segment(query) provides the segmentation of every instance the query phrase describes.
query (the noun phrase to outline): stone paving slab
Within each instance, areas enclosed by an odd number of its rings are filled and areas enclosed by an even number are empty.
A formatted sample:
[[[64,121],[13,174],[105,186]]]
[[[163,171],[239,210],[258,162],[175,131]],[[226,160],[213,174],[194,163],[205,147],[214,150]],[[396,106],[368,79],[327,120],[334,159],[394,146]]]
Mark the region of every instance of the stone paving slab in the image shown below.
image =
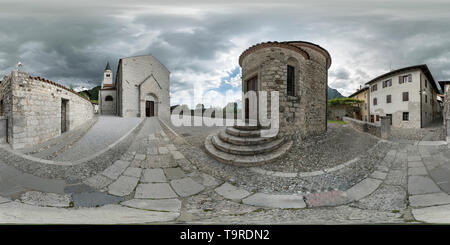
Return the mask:
[[[412,213],[415,219],[419,221],[430,223],[443,223],[447,224],[450,223],[450,205],[440,205],[442,206],[437,206],[422,208],[412,209]]]
[[[350,201],[347,196],[347,193],[342,191],[330,191],[328,192],[322,192],[312,193],[305,196],[306,204],[310,207],[335,206],[337,206],[345,204],[349,202]]]
[[[450,182],[446,181],[448,182],[442,182],[436,184],[445,192],[450,193]]]
[[[159,169],[144,169],[143,172],[143,177],[141,178],[141,182],[147,182],[145,183],[154,182],[167,182],[166,176],[165,175],[163,169],[157,168]]]
[[[408,169],[408,174],[409,176],[420,175],[428,175],[427,171],[425,167],[412,167]]]
[[[177,196],[175,192],[173,190],[168,183],[155,183],[153,184],[139,184],[137,188],[136,189],[135,198],[150,198],[157,199],[172,198],[176,198]]]
[[[74,207],[78,208],[79,207],[97,207],[110,204],[116,204],[124,200],[124,198],[110,195],[103,192],[86,192],[84,193],[76,193],[72,194],[72,199],[74,203]]]
[[[228,183],[224,183],[224,184],[215,189],[216,193],[217,193],[225,198],[233,200],[239,200],[244,198],[250,195],[251,193],[246,190],[236,187]]]
[[[194,195],[204,190],[205,188],[204,186],[194,181],[193,179],[189,178],[185,178],[181,179],[176,179],[171,181],[170,183],[172,187],[179,196],[184,197]]]
[[[420,161],[416,162],[408,162],[408,167],[424,167],[424,164]]]
[[[134,208],[141,209],[149,210],[162,211],[175,212],[179,212],[181,208],[181,201],[177,199],[162,199],[158,200],[138,199],[133,199],[121,203],[122,205]]]
[[[96,189],[100,190],[106,187],[112,183],[113,181],[113,180],[105,176],[99,174],[91,177],[83,181],[83,183]]]
[[[117,179],[125,170],[130,164],[130,162],[121,160],[118,160],[112,165],[103,171],[102,174],[107,177],[114,180],[115,179]]]
[[[439,167],[429,170],[430,175],[431,177],[436,183],[445,182],[449,181],[450,173],[450,172],[447,168],[443,167]]]
[[[11,202],[0,205],[0,223],[6,224],[93,224],[138,224],[156,222],[166,222],[175,220],[180,214],[176,212],[167,212],[149,211],[130,208],[119,205],[107,205],[97,208],[90,208],[68,209],[60,208],[40,207],[18,203],[19,202]]]
[[[410,176],[408,180],[408,192],[412,195],[441,192],[439,188],[429,177],[425,176]]]
[[[410,162],[414,162],[413,161],[415,162],[420,161],[422,160],[421,156],[412,156],[410,154],[407,158],[409,163]]]
[[[123,174],[124,175],[134,177],[140,178],[141,176],[142,170],[141,168],[133,167],[128,167]]]
[[[370,194],[376,190],[382,182],[381,180],[369,178],[366,178],[346,191],[347,195],[348,196],[350,200],[358,200]]]
[[[47,207],[70,207],[71,200],[71,196],[66,194],[60,194],[43,192],[35,191],[29,191],[21,195],[20,200],[24,203],[32,205]]]
[[[183,170],[180,169],[182,168],[167,168],[163,170],[167,178],[170,180],[184,178],[185,176],[185,174]]]
[[[433,206],[446,204],[450,204],[450,197],[448,194],[444,193],[440,192],[442,193],[437,193],[418,195],[414,195],[409,197],[409,200],[410,206],[415,207],[420,207]]]
[[[134,159],[137,160],[141,161],[146,159],[146,158],[145,154],[136,154]]]
[[[291,194],[286,195],[258,193],[255,194],[243,199],[242,202],[245,204],[256,206],[276,208],[305,208],[306,205],[303,199],[303,196],[299,195]]]
[[[203,185],[204,186],[211,187],[215,187],[219,185],[220,184],[217,179],[216,179],[210,175],[203,173],[192,173],[194,174],[189,174],[189,178],[190,177],[197,182]]]
[[[387,173],[379,171],[375,171],[369,176],[372,178],[383,180],[386,178],[387,174]]]
[[[172,157],[176,160],[182,159],[185,158],[183,154],[178,151],[171,151]]]
[[[137,184],[139,180],[139,178],[127,176],[120,176],[119,178],[108,187],[108,193],[109,193],[116,196],[125,196],[129,195],[133,191]]]

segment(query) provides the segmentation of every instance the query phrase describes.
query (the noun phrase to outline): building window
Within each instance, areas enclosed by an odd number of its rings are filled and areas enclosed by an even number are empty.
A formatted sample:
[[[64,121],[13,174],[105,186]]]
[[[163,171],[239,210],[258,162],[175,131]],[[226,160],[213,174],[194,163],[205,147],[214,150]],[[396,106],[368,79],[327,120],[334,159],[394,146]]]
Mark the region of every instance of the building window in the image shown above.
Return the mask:
[[[105,97],[105,101],[113,101],[113,97],[110,95],[109,95]]]
[[[373,105],[377,105],[377,98],[374,98],[373,101]]]
[[[425,103],[427,103],[428,99],[427,100],[427,95],[425,95]]]
[[[383,82],[383,88],[392,86],[392,80],[390,79]]]
[[[399,84],[410,82],[412,82],[412,76],[410,73],[409,75],[399,76]]]
[[[409,119],[409,112],[403,112],[403,121],[408,121]]]
[[[379,115],[376,115],[376,121],[379,121]]]
[[[391,95],[387,95],[386,98],[386,103],[391,103]]]
[[[106,74],[106,77],[110,77],[110,74]]]
[[[403,101],[409,101],[409,93],[407,92],[403,92],[402,95],[403,95],[402,98],[403,96]]]
[[[429,87],[427,85],[428,83],[429,82],[425,79],[424,83],[426,88]]]
[[[0,100],[0,116],[4,116],[4,115],[3,100]]]
[[[293,66],[287,65],[287,94],[290,96],[295,96],[294,90],[295,88],[294,83],[295,79],[294,72],[295,70]]]
[[[367,103],[364,103],[365,110],[367,110]]]
[[[373,84],[375,85],[372,85],[371,89],[372,93],[373,91],[377,91],[377,84]]]

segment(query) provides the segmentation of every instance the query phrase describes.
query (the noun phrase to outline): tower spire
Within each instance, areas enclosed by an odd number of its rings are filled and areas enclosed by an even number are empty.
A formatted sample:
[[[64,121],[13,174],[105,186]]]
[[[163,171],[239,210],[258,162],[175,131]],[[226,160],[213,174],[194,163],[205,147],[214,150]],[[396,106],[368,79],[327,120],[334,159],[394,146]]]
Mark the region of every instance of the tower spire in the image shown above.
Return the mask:
[[[105,70],[106,71],[107,70],[111,70],[110,65],[108,60]]]

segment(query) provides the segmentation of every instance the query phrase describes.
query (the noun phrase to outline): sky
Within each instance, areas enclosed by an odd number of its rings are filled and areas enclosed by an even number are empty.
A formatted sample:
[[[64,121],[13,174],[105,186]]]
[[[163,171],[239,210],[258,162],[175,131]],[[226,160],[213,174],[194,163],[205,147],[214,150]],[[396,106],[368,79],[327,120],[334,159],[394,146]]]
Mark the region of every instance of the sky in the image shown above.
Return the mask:
[[[207,107],[222,106],[241,97],[241,73],[238,61],[239,56],[245,49],[259,42],[301,40],[315,43],[328,50],[332,58],[332,64],[329,70],[329,85],[347,97],[366,82],[377,76],[394,69],[419,64],[427,64],[436,81],[450,79],[450,0],[428,0],[366,1],[362,0],[268,1],[229,0],[225,1],[201,0],[190,1],[106,0],[80,0],[76,1],[40,0],[29,1],[17,0],[0,0],[0,76],[8,75],[20,60],[23,64],[22,70],[34,76],[40,76],[67,86],[91,88],[101,84],[104,69],[108,60],[115,74],[119,58],[151,54],[163,63],[171,73],[171,105],[186,104],[192,107],[201,102]]]

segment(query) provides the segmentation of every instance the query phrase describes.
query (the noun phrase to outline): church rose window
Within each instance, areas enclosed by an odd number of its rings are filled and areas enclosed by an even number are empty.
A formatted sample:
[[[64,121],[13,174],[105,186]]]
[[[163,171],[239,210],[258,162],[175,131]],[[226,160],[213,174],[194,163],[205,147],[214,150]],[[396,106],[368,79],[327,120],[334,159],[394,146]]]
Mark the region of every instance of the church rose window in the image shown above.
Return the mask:
[[[109,95],[107,97],[106,95],[105,101],[113,101],[113,97]]]

